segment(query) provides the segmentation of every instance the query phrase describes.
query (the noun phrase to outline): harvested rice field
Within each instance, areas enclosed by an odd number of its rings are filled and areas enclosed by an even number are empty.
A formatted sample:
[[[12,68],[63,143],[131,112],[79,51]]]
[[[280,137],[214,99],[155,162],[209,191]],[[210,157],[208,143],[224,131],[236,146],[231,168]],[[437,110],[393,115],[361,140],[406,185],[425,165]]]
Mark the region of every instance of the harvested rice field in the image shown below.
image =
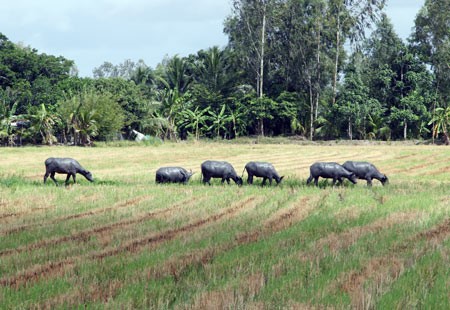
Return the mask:
[[[450,309],[450,148],[442,146],[412,145],[321,145],[190,142],[186,143],[166,143],[160,146],[44,147],[0,148],[0,308],[41,309],[73,308],[106,309],[130,308],[151,309],[275,309],[279,308],[306,309],[314,308],[357,309]],[[233,164],[239,176],[248,161],[269,161],[285,178],[279,186],[260,186],[262,180],[257,178],[253,185],[248,185],[244,173],[244,186],[222,185],[219,179],[214,179],[211,186],[201,184],[200,164],[207,159],[225,160]],[[389,185],[383,186],[376,179],[370,189],[362,179],[354,186],[346,180],[342,186],[332,186],[331,181],[320,180],[319,187],[306,184],[310,165],[318,160],[342,163],[347,160],[370,161],[389,177]],[[43,185],[44,162],[47,157],[73,157],[94,175],[95,182],[91,183],[78,174],[76,184],[64,185],[65,175],[55,175],[61,186],[57,186],[49,179]],[[155,185],[155,171],[162,166],[181,166],[195,173],[188,184]]]

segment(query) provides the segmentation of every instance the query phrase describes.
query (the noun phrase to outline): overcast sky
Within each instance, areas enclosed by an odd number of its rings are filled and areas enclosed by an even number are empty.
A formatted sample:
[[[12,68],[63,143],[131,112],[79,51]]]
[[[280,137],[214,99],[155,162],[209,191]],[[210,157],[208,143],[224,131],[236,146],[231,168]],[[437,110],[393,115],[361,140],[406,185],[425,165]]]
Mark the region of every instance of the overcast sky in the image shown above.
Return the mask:
[[[230,13],[230,0],[23,0],[13,0],[1,6],[0,15],[0,31],[12,41],[36,48],[39,52],[67,58],[75,61],[80,76],[92,76],[92,70],[107,61],[117,65],[127,59],[135,61],[142,59],[153,68],[167,55],[172,57],[176,54],[183,56],[214,46],[224,47],[227,43],[227,38],[223,33],[223,21]],[[392,22],[398,35],[404,39],[409,36],[416,14],[423,5],[425,0],[387,0],[386,11]]]

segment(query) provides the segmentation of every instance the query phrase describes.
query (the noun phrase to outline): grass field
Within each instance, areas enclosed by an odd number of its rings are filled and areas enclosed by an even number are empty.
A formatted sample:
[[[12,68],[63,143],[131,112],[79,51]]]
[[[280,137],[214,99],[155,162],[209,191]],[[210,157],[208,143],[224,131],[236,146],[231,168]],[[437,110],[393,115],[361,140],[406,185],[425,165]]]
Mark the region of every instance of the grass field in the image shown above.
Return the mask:
[[[73,147],[46,147],[0,148],[0,308],[89,308],[202,309],[206,308],[271,309],[277,308],[450,309],[450,148],[441,146],[389,145],[327,145],[195,143],[169,144],[155,147],[145,146],[79,148]],[[270,161],[285,178],[280,187],[222,185],[216,179],[210,187],[200,183],[200,163],[206,159],[228,160],[240,175],[245,164],[250,160]],[[306,185],[310,165],[316,161],[335,161],[341,163],[349,159],[370,161],[389,177],[390,185],[383,187],[375,179],[373,188],[366,188],[365,182],[337,187],[322,181],[319,188]],[[44,161],[48,157],[74,157],[93,174],[97,182],[89,183],[80,174],[76,185],[56,187],[51,180],[43,185]],[[196,172],[188,185],[155,185],[154,178],[157,167],[179,165]],[[62,185],[66,176],[56,175]]]

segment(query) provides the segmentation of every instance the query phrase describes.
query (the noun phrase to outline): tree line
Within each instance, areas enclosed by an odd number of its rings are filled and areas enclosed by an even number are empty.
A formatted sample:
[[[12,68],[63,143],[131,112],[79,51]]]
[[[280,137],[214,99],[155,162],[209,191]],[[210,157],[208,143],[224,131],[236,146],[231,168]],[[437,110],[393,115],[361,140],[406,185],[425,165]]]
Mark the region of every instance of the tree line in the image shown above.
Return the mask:
[[[12,42],[0,32],[0,145],[13,145],[25,143],[90,145],[95,141],[107,141],[130,135],[132,130],[170,140],[210,138],[229,139],[249,135],[299,135],[311,140],[328,139],[439,139],[449,144],[450,95],[450,2],[446,0],[427,0],[416,17],[414,27],[406,43],[398,37],[391,22],[383,11],[386,0],[233,0],[230,14],[224,22],[224,30],[229,39],[227,46],[220,48],[215,46],[185,57],[175,56],[165,58],[153,69],[141,61],[126,60],[118,65],[106,62],[93,70],[93,78],[78,77],[74,62],[63,57],[41,54],[35,49]]]

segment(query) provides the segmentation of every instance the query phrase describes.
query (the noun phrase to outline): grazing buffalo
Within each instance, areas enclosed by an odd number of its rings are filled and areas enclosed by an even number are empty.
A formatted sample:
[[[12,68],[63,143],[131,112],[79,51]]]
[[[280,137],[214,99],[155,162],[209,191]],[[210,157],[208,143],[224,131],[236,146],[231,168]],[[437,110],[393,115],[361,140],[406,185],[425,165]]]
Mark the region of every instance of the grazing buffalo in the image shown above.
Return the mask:
[[[326,178],[333,178],[333,184],[334,186],[337,180],[340,184],[343,182],[342,178],[344,177],[354,184],[358,183],[357,182],[357,178],[355,174],[345,169],[344,167],[337,163],[331,162],[317,162],[310,166],[310,175],[307,181],[307,185],[314,179],[315,186],[318,186],[318,181],[319,177]]]
[[[160,167],[156,172],[156,183],[182,183],[186,184],[194,173],[192,173],[192,171],[189,172],[185,169],[181,167]]]
[[[384,187],[385,183],[389,183],[387,176],[379,172],[377,168],[372,164],[367,162],[346,161],[342,166],[349,171],[353,172],[357,178],[367,180],[367,185],[372,187],[372,179],[376,179],[380,181]]]
[[[245,165],[244,171],[247,171],[248,175],[247,184],[253,184],[253,177],[262,177],[263,179],[262,185],[265,185],[267,179],[269,180],[269,184],[272,185],[272,179],[275,179],[276,183],[279,184],[285,176],[279,176],[274,167],[271,163],[265,162],[250,162]]]
[[[88,180],[92,182],[94,181],[91,173],[82,167],[75,159],[69,158],[49,158],[45,160],[46,171],[44,177],[44,185],[48,177],[50,174],[50,178],[54,181],[57,186],[58,184],[55,178],[55,173],[62,174],[68,174],[65,182],[66,187],[68,185],[71,175],[75,184],[76,182],[76,174],[78,173],[84,176]]]
[[[233,167],[230,163],[223,161],[212,161],[208,160],[201,164],[201,170],[203,178],[203,183],[207,183],[211,186],[210,179],[213,178],[222,178],[222,184],[226,180],[229,185],[231,179],[238,185],[242,185],[242,178],[237,175]]]

